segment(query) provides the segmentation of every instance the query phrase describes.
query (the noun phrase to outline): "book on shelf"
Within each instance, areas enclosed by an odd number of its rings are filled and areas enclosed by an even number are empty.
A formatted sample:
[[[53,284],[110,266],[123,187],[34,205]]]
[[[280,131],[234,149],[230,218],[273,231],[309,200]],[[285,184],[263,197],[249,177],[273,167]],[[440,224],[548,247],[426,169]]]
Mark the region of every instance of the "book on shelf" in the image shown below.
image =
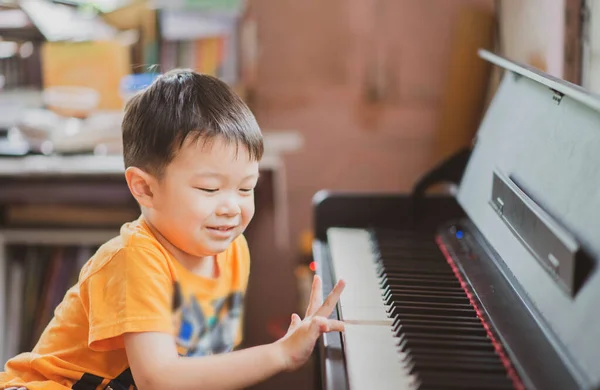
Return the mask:
[[[4,357],[11,358],[22,352],[31,351],[40,336],[52,318],[55,310],[62,300],[69,289],[76,284],[81,269],[85,263],[91,256],[96,247],[84,246],[31,246],[13,245],[6,249],[8,291],[7,297],[7,316],[5,324],[5,346]]]
[[[164,71],[176,68],[190,68],[202,73],[218,77],[229,84],[235,86],[240,83],[240,65],[239,44],[240,24],[243,20],[240,9],[234,12],[218,12],[208,9],[180,9],[168,8],[162,10],[159,14],[161,54],[161,63]]]

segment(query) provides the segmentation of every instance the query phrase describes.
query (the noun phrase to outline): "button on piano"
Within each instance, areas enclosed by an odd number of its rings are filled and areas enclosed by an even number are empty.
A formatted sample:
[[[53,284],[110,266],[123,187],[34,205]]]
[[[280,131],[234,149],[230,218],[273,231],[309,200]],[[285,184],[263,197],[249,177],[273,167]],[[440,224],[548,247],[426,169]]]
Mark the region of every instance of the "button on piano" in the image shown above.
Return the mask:
[[[600,389],[600,276],[596,264],[600,258],[600,99],[579,87],[485,51],[479,51],[480,58],[503,68],[503,79],[481,123],[472,147],[457,153],[426,174],[409,194],[372,194],[320,192],[314,196],[315,238],[312,249],[326,296],[336,280],[342,278],[348,283],[333,316],[346,322],[345,333],[326,333],[319,341],[320,382],[323,390],[452,389]],[[450,183],[455,188],[451,195],[435,194],[428,190],[437,183]]]

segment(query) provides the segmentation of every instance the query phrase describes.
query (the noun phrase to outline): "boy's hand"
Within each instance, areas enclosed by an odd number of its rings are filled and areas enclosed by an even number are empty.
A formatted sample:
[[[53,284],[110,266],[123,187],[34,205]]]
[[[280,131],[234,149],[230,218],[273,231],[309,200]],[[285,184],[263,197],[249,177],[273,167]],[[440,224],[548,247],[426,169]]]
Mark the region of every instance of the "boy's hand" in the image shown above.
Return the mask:
[[[285,336],[275,343],[281,350],[284,361],[285,370],[291,371],[301,367],[309,358],[314,348],[316,341],[321,334],[325,332],[344,330],[344,322],[328,318],[337,303],[346,283],[340,279],[323,304],[322,299],[321,280],[319,276],[315,275],[313,282],[310,300],[305,317],[302,321],[295,312],[292,316],[291,324]]]

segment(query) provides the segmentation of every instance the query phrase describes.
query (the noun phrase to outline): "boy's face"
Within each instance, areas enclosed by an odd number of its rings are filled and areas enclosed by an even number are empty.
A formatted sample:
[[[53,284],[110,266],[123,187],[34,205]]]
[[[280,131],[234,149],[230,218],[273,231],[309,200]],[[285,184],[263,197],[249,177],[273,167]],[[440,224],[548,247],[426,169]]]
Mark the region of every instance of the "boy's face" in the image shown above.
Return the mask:
[[[254,214],[254,191],[259,175],[259,163],[250,159],[247,148],[241,145],[231,144],[218,138],[207,142],[185,142],[173,161],[167,167],[161,180],[156,183],[153,191],[149,222],[176,248],[192,256],[212,256],[226,250],[233,240],[245,230]]]

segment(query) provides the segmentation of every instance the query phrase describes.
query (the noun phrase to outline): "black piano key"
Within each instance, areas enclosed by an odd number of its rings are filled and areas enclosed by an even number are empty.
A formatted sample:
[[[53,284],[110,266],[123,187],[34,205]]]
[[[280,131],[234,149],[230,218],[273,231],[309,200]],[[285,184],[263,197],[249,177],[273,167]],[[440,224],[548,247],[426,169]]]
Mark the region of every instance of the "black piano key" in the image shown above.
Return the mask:
[[[390,285],[394,284],[403,285],[408,282],[411,283],[418,283],[422,285],[430,285],[440,287],[450,287],[461,288],[460,283],[456,280],[438,278],[434,277],[430,277],[423,275],[416,276],[412,277],[408,275],[406,276],[397,275],[384,277],[384,280]]]
[[[465,305],[472,308],[470,301],[467,297],[454,294],[446,295],[442,293],[408,293],[390,288],[390,292],[385,299],[394,300],[397,302],[406,302],[429,303],[435,303],[457,305]]]
[[[408,293],[402,290],[394,289],[388,289],[382,295],[382,299],[385,304],[390,304],[397,300],[402,299],[407,301],[422,302],[435,302],[434,297],[441,297],[438,302],[445,303],[456,303],[469,304],[468,299],[457,294],[435,291],[437,292],[423,292],[419,291],[416,293]]]
[[[471,359],[496,359],[500,360],[499,356],[495,353],[490,353],[489,351],[471,350],[466,349],[464,350],[453,349],[435,348],[435,346],[425,347],[420,347],[417,349],[411,350],[406,347],[406,341],[402,341],[398,347],[403,351],[407,351],[408,355],[413,358],[418,358],[422,356],[429,356],[433,355],[437,356],[441,359],[446,359],[451,360],[456,358]]]
[[[410,263],[408,264],[399,264],[391,267],[384,265],[376,265],[375,268],[376,274],[381,277],[387,274],[396,273],[419,273],[435,275],[449,275],[454,276],[450,267],[446,264],[443,265],[439,264],[422,264],[424,263],[416,264]]]
[[[428,297],[433,300],[440,300],[440,302],[470,302],[468,298],[463,293],[462,295],[457,292],[444,292],[421,290],[416,290],[409,288],[394,287],[390,289],[390,295],[393,294],[397,296],[405,297],[409,299],[413,296],[417,300],[422,298],[425,299]],[[381,295],[385,297],[385,294]]]
[[[423,249],[424,250],[434,248],[436,247],[434,239],[424,239],[418,235],[411,235],[407,232],[402,234],[384,235],[376,234],[372,239],[372,243],[376,244],[379,249],[383,251],[388,251],[396,248],[400,248],[402,249],[408,247]]]
[[[416,332],[400,329],[396,335],[399,337],[405,337],[413,339],[444,340],[448,341],[465,342],[479,342],[488,345],[489,339],[486,335],[466,335],[462,334],[442,333]]]
[[[394,283],[388,284],[381,287],[382,293],[386,293],[388,291],[392,292],[396,291],[401,292],[407,289],[411,289],[417,291],[422,291],[426,292],[444,294],[442,295],[451,294],[460,295],[460,289],[455,287],[449,286],[433,286],[422,284],[417,283],[419,282],[405,282],[401,285]],[[462,296],[466,297],[463,290]]]
[[[433,334],[449,334],[471,336],[478,336],[487,337],[487,333],[486,330],[479,326],[438,326],[416,325],[412,325],[398,322],[398,326],[393,328],[393,332],[419,332]]]
[[[405,361],[410,362],[416,361],[421,362],[437,362],[441,364],[452,362],[458,362],[471,365],[476,365],[480,364],[489,365],[495,365],[505,371],[505,367],[499,357],[496,355],[489,354],[485,356],[451,353],[446,355],[438,353],[418,353],[412,350],[410,355],[406,355]]]
[[[472,341],[450,340],[440,340],[427,337],[428,338],[400,338],[398,347],[399,346],[403,352],[407,350],[418,350],[421,348],[429,348],[453,350],[471,350],[475,351],[488,352],[495,355],[495,348],[488,340],[484,341]]]
[[[429,314],[440,315],[457,318],[476,318],[476,314],[474,310],[470,308],[451,308],[429,307],[423,307],[392,304],[388,311],[391,316],[401,316],[405,313],[410,314],[422,314],[427,315]]]
[[[402,322],[402,320],[411,319],[432,319],[432,321],[454,321],[467,322],[475,324],[481,324],[480,319],[477,317],[475,312],[464,314],[464,312],[461,316],[451,315],[447,315],[440,313],[433,312],[429,313],[426,312],[424,313],[419,312],[415,313],[411,312],[401,313],[401,308],[396,308],[395,313],[393,307],[389,312],[390,316],[393,320],[394,324],[397,322]]]
[[[451,389],[513,389],[513,383],[506,369],[463,287],[433,239],[413,232],[401,232],[391,229],[383,230],[377,229],[372,232],[371,242],[375,258],[373,263],[381,289],[383,301],[386,305],[389,317],[393,320],[392,329],[396,338],[398,350],[405,364],[420,383],[418,390]]]
[[[422,308],[437,308],[441,309],[445,308],[450,309],[456,309],[473,310],[469,304],[463,303],[454,303],[442,302],[428,301],[420,300],[422,301],[406,300],[401,297],[397,297],[391,301],[390,307],[393,307],[394,305],[411,306]]]
[[[462,288],[448,287],[437,287],[420,285],[415,283],[414,284],[407,283],[403,285],[391,284],[393,285],[388,285],[383,288],[383,291],[410,291],[419,292],[440,293],[446,295],[450,294],[454,294],[459,295],[465,297],[464,291]]]
[[[446,287],[455,287],[459,288],[460,284],[454,276],[452,280],[450,277],[441,277],[437,275],[424,275],[422,274],[418,275],[402,274],[404,275],[393,274],[389,274],[382,277],[380,281],[380,285],[394,285],[403,285],[403,281],[416,281],[421,282],[424,284]]]
[[[470,319],[463,319],[459,321],[453,318],[444,317],[440,317],[433,319],[424,319],[413,317],[408,317],[404,316],[403,318],[395,317],[394,318],[392,326],[393,331],[395,332],[401,327],[420,329],[440,328],[457,329],[473,330],[475,332],[486,332],[482,326],[478,318]]]
[[[422,385],[418,390],[431,388],[446,389],[467,389],[490,390],[495,390],[514,389],[513,382],[507,375],[489,374],[466,374],[458,372],[441,372],[422,372],[418,374],[419,379]]]
[[[463,345],[472,346],[479,345],[481,350],[488,350],[494,352],[496,352],[487,335],[483,336],[477,335],[468,335],[444,333],[435,334],[424,332],[411,332],[401,329],[396,334],[399,343],[404,339],[417,342],[420,340],[434,341],[438,340],[451,343],[461,349]]]
[[[395,251],[401,251],[409,249],[413,249],[417,251],[421,251],[423,252],[427,251],[435,253],[437,246],[433,240],[429,241],[426,241],[413,238],[408,240],[406,237],[399,236],[392,239],[393,240],[389,240],[378,238],[372,242],[380,251],[382,253],[387,253]]]
[[[420,276],[389,276],[385,277],[386,283],[392,286],[396,285],[399,286],[415,285],[424,286],[430,286],[433,288],[444,288],[453,289],[457,291],[462,288],[459,282],[455,280],[441,280],[433,278],[424,277]]]
[[[501,364],[488,363],[482,362],[468,362],[457,360],[447,361],[437,360],[422,360],[420,359],[412,364],[409,371],[410,375],[428,372],[433,372],[431,373],[448,371],[460,373],[493,374],[507,375],[505,367]]]
[[[399,264],[393,267],[381,266],[382,275],[380,276],[397,274],[404,275],[428,275],[444,277],[452,277],[456,278],[452,272],[452,269],[446,265],[445,267],[439,266],[432,267],[431,265]],[[380,267],[375,267],[378,269]]]
[[[387,261],[391,262],[396,261],[401,261],[407,259],[423,259],[426,261],[431,261],[440,257],[439,248],[432,249],[429,247],[423,247],[419,249],[415,248],[407,248],[397,247],[395,248],[378,248],[378,254],[374,257],[378,261]]]
[[[408,275],[415,274],[440,275],[441,276],[451,276],[455,277],[452,270],[447,265],[443,267],[439,266],[437,267],[433,267],[425,265],[419,266],[402,264],[404,265],[401,265],[390,267],[382,265],[383,266],[376,266],[376,272],[379,277],[383,277],[384,275],[389,274],[399,273]]]
[[[419,293],[409,293],[401,291],[393,291],[390,295],[390,299],[401,299],[405,301],[422,302],[428,302],[451,303],[466,304],[470,305],[470,301],[467,297],[458,295],[446,295],[444,294],[423,292]]]
[[[449,266],[443,257],[433,257],[429,255],[418,256],[414,256],[409,253],[405,254],[400,254],[396,257],[386,257],[383,254],[379,259],[375,256],[375,262],[389,268],[396,267],[408,267],[413,266],[419,268],[427,265],[431,267],[440,269],[449,268]]]
[[[394,326],[398,325],[403,324],[408,326],[413,325],[425,327],[432,326],[464,327],[477,328],[477,329],[481,328],[481,322],[478,317],[471,320],[458,320],[453,318],[439,317],[434,317],[430,316],[426,318],[419,318],[403,316],[405,317],[394,322]]]
[[[389,285],[385,286],[382,286],[382,295],[386,300],[390,295],[394,294],[398,296],[405,294],[407,290],[411,290],[415,292],[420,294],[439,295],[443,295],[449,297],[459,297],[466,298],[464,294],[462,296],[456,291],[452,288],[445,288],[441,287],[433,289],[433,287],[429,292],[425,289],[414,289],[413,286],[405,286],[401,287],[394,285]]]

